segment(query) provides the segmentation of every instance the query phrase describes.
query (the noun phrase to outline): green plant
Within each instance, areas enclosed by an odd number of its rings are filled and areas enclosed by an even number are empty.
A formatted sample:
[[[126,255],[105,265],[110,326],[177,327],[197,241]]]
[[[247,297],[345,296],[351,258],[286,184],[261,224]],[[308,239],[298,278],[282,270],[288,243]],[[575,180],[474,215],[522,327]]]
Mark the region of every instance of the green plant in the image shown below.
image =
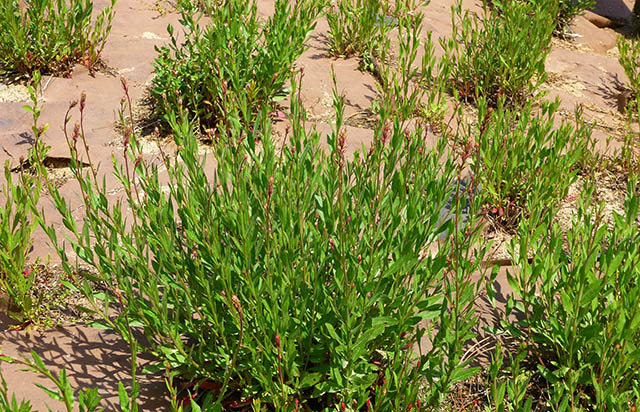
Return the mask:
[[[568,28],[570,23],[577,17],[583,14],[585,10],[592,9],[596,4],[596,0],[558,0],[558,13],[556,29],[561,33],[565,32]]]
[[[169,113],[183,108],[196,123],[199,131],[230,129],[228,122],[235,118],[245,125],[251,126],[262,108],[272,106],[276,99],[286,94],[285,86],[295,61],[304,50],[306,38],[314,26],[320,7],[315,1],[304,0],[291,3],[285,0],[277,0],[274,14],[265,24],[259,23],[255,1],[227,0],[211,11],[210,22],[203,30],[191,13],[182,11],[182,23],[185,29],[184,42],[179,45],[172,26],[168,28],[171,38],[170,44],[158,50],[159,54],[155,61],[155,76],[151,92],[157,103],[157,111],[168,121]]]
[[[242,402],[252,403],[255,409],[270,407],[280,410],[339,408],[343,410],[405,410],[412,405],[439,403],[452,384],[478,372],[463,355],[464,342],[473,337],[475,285],[469,276],[482,262],[481,251],[471,247],[478,235],[477,230],[461,229],[460,214],[462,203],[458,167],[452,160],[441,164],[443,144],[435,151],[425,147],[424,130],[406,131],[397,120],[383,118],[371,149],[360,152],[352,162],[345,159],[345,132],[342,128],[343,98],[335,96],[337,123],[329,137],[330,155],[318,148],[319,134],[306,132],[297,86],[293,81],[291,127],[282,150],[276,150],[264,108],[251,130],[234,118],[214,142],[214,164],[200,158],[191,123],[183,113],[167,115],[179,150],[175,156],[164,155],[168,181],[161,177],[159,165],[142,160],[133,127],[122,113],[124,133],[124,164],[113,161],[125,194],[122,202],[111,203],[93,168],[82,170],[78,165],[76,144],[85,141],[80,126],[69,138],[72,170],[79,183],[87,214],[81,229],[55,186],[49,189],[71,235],[68,239],[78,257],[97,270],[91,278],[105,283],[108,293],[93,293],[86,282],[83,287],[92,308],[103,314],[106,321],[131,341],[128,322],[142,327],[161,368],[169,367],[171,376],[185,380],[203,409],[215,410]],[[74,272],[54,228],[42,225],[58,249],[67,272]],[[442,211],[453,195],[454,217],[443,220]],[[109,306],[119,301],[122,315],[113,320]],[[447,235],[438,253],[427,252],[430,245]],[[125,206],[131,208],[132,218],[125,218]],[[429,350],[420,345],[422,338],[430,342]]]
[[[9,398],[8,389],[4,377],[1,377],[0,396],[0,411],[5,412],[32,412],[32,408],[29,402],[25,400],[21,400],[19,404],[14,393]]]
[[[515,324],[502,323],[511,336],[527,341],[530,352],[537,361],[537,370],[550,384],[549,402],[554,410],[580,410],[587,407],[600,411],[616,411],[640,406],[639,386],[640,378],[640,308],[637,303],[640,298],[640,256],[637,245],[640,241],[640,227],[638,223],[640,201],[637,190],[637,177],[630,177],[624,216],[614,213],[610,227],[604,223],[601,207],[592,204],[593,186],[588,184],[580,198],[578,212],[568,233],[563,233],[554,221],[554,213],[541,207],[519,226],[518,238],[511,243],[512,254],[517,261],[517,270],[508,273],[508,279],[517,296],[508,298],[506,315],[519,310],[524,320]]]
[[[620,36],[617,43],[619,54],[618,60],[621,66],[622,66],[629,81],[628,86],[631,92],[632,98],[633,99],[640,96],[640,40],[635,38],[627,39],[623,36]]]
[[[6,182],[0,193],[4,198],[4,204],[0,206],[0,290],[8,300],[5,304],[10,315],[21,322],[29,320],[35,309],[31,296],[31,291],[35,278],[35,272],[26,266],[27,255],[32,243],[31,236],[38,223],[31,216],[29,192],[36,187],[33,177],[21,170],[20,175],[20,180],[18,184],[14,184],[12,178],[8,160],[4,172]]]
[[[384,0],[339,0],[334,4],[330,5],[326,15],[329,26],[330,49],[333,54],[340,56],[370,56],[378,54],[377,46],[385,39],[387,34],[394,26],[384,13],[385,5]]]
[[[12,317],[21,322],[30,322],[38,309],[38,302],[33,302],[31,294],[37,271],[27,267],[26,262],[32,243],[31,236],[38,223],[32,211],[37,203],[41,190],[41,185],[37,176],[33,175],[33,170],[25,170],[24,164],[35,163],[34,152],[30,150],[29,161],[21,157],[19,167],[19,181],[14,184],[8,160],[4,166],[5,183],[0,193],[4,199],[4,204],[0,205],[0,291],[8,297],[8,312]],[[24,106],[33,116],[34,124],[36,124],[40,115],[40,110],[37,105],[36,88],[40,81],[40,75],[37,71],[34,75],[34,86],[29,85],[29,91],[33,106]],[[32,130],[37,141],[47,129],[34,126]]]
[[[91,22],[93,7],[92,0],[41,0],[17,1],[3,0],[0,4],[0,71],[29,76],[36,70],[55,74],[68,72],[74,63],[82,63],[93,71],[100,63],[100,56],[111,28],[114,11],[115,0],[98,15],[94,23]]]
[[[178,0],[176,3],[178,10],[185,11],[192,13],[196,12],[201,11],[207,14],[212,13],[215,8],[218,7],[224,3],[224,0]]]
[[[379,93],[383,101],[377,104],[381,107],[386,107],[390,109],[389,116],[404,120],[418,117],[424,120],[427,124],[436,127],[441,123],[446,107],[444,100],[444,94],[448,77],[448,67],[444,59],[437,65],[430,31],[424,39],[421,35],[421,29],[424,19],[424,14],[417,10],[410,14],[405,15],[398,18],[398,50],[397,57],[393,60],[390,54],[391,47],[389,39],[382,40],[380,51],[380,59],[381,63],[378,67]],[[397,63],[393,68],[386,63],[396,59]],[[422,56],[418,61],[418,55],[421,51]]]
[[[633,126],[634,120],[640,119],[640,96],[635,95],[627,102],[626,111],[627,116],[626,120],[624,133],[622,139],[622,145],[616,152],[612,160],[620,166],[621,170],[617,170],[624,176],[640,172],[640,136]]]
[[[476,137],[477,153],[473,161],[474,178],[481,189],[481,196],[484,202],[484,214],[494,224],[512,232],[534,207],[555,208],[567,195],[569,186],[577,179],[577,166],[581,160],[590,135],[590,128],[582,122],[574,127],[564,121],[558,128],[554,128],[554,117],[561,102],[543,102],[539,114],[533,114],[533,105],[530,101],[520,110],[507,110],[501,100],[495,110],[488,110],[482,102],[480,106],[477,125],[471,135]]]
[[[489,405],[485,406],[485,411],[502,412],[531,412],[533,399],[527,395],[527,387],[531,379],[532,372],[521,369],[521,364],[528,352],[522,347],[520,347],[516,356],[509,354],[509,363],[505,366],[503,349],[502,345],[498,344],[492,357],[491,362],[488,368],[488,385],[487,398]]]
[[[629,81],[627,85],[629,89],[629,94],[625,109],[627,114],[625,133],[623,137],[623,144],[619,152],[623,168],[627,170],[637,169],[640,165],[640,140],[637,133],[631,125],[640,118],[640,71],[637,66],[640,65],[640,42],[637,38],[626,39],[620,35],[618,40],[619,58],[619,62],[623,68]]]
[[[63,367],[58,377],[48,369],[40,356],[35,352],[31,350],[31,359],[20,359],[0,354],[0,360],[10,363],[25,366],[25,370],[40,374],[46,377],[56,386],[53,390],[39,383],[34,384],[40,388],[52,399],[63,403],[67,412],[77,411],[82,412],[100,412],[105,410],[100,405],[101,398],[96,388],[92,388],[78,391],[77,398],[74,394],[74,389],[68,379],[66,371]],[[9,402],[7,386],[4,377],[0,371],[2,382],[0,389],[0,412],[32,412],[31,402],[23,400],[19,405],[14,394]],[[140,388],[135,377],[135,352],[132,352],[133,356],[132,366],[133,370],[133,389],[130,395],[119,381],[120,411],[125,412],[135,412],[139,409],[136,400],[136,395]],[[174,412],[182,412],[182,408],[173,409]]]
[[[570,23],[578,16],[583,14],[585,10],[592,9],[596,4],[596,0],[552,0],[557,6],[557,11],[554,16],[555,26],[554,34],[560,37],[566,36],[566,32],[570,32]],[[510,0],[508,1],[517,2],[542,3],[540,0]],[[493,6],[494,0],[484,0],[488,5]]]
[[[520,106],[535,93],[546,78],[544,63],[550,49],[557,11],[557,3],[550,1],[539,2],[506,0],[493,2],[493,7],[484,6],[484,14],[480,17],[463,9],[459,1],[452,9],[452,22],[453,30],[451,39],[441,41],[451,68],[451,87],[464,101],[475,102],[483,98],[491,105],[495,105],[502,96],[509,105]]]
[[[0,355],[0,359],[6,362],[23,365],[26,369],[43,375],[55,384],[56,389],[50,389],[40,384],[35,385],[39,387],[50,397],[55,400],[63,402],[67,412],[73,411],[75,401],[73,393],[73,389],[67,377],[65,369],[61,370],[59,377],[57,377],[47,369],[41,358],[33,351],[31,351],[32,360],[14,358],[4,355]],[[100,398],[96,389],[90,389],[85,391],[81,391],[78,396],[78,406],[80,412],[99,412],[105,410],[99,407]],[[14,394],[12,397],[11,403],[7,402],[7,389],[3,376],[2,378],[2,390],[0,390],[0,411],[5,412],[28,412],[33,409],[28,401],[22,401],[18,407]]]

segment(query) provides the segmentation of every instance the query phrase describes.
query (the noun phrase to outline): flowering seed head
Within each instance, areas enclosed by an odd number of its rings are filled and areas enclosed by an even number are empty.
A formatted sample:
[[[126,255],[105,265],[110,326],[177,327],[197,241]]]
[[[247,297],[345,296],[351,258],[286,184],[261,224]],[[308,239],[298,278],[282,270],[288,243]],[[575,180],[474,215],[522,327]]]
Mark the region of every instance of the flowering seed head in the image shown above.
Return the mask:
[[[267,194],[269,199],[270,199],[273,193],[274,180],[273,176],[270,176],[269,179],[268,186],[268,190]]]
[[[74,130],[73,132],[72,139],[74,143],[78,141],[77,140],[80,134],[80,124],[78,123],[77,122],[74,126]]]
[[[233,295],[231,299],[233,304],[235,308],[241,316],[242,312],[241,303],[236,295]]]
[[[124,93],[128,93],[128,86],[125,78],[123,77],[125,76],[121,76],[120,80],[124,91],[126,92]]]

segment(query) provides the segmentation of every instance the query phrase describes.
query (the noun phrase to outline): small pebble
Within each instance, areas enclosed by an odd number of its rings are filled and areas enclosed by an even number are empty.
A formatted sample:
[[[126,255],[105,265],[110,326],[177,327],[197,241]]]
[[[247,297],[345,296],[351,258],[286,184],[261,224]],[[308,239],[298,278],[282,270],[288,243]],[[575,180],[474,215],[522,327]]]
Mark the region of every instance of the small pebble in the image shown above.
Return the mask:
[[[160,40],[162,40],[162,38],[154,33],[150,32],[144,32],[141,37],[145,39]]]

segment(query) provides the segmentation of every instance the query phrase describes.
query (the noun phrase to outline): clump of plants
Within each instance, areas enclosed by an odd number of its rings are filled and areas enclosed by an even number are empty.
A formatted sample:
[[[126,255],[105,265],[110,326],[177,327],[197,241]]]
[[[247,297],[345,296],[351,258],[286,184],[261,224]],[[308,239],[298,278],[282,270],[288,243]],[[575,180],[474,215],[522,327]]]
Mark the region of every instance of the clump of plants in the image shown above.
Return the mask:
[[[591,9],[595,6],[596,2],[595,0],[553,0],[557,5],[557,12],[554,17],[556,23],[554,34],[560,37],[565,37],[568,32],[570,32],[570,23],[577,17],[583,14],[585,10]],[[519,2],[540,3],[535,0],[508,0],[514,2]],[[492,6],[495,2],[492,0],[486,0],[487,3]]]
[[[180,380],[204,411],[241,405],[282,410],[337,408],[341,410],[401,410],[440,403],[452,384],[476,373],[463,353],[464,342],[473,337],[475,285],[468,275],[480,266],[482,252],[469,246],[478,238],[478,230],[462,230],[456,219],[443,219],[442,210],[447,203],[453,203],[452,213],[460,209],[458,167],[453,160],[441,163],[444,146],[428,150],[425,130],[406,131],[397,120],[385,117],[377,128],[373,146],[348,161],[345,150],[346,136],[342,128],[343,98],[335,96],[337,124],[328,138],[330,150],[327,155],[318,146],[319,134],[306,130],[298,94],[292,94],[291,126],[281,150],[276,148],[264,108],[251,130],[234,119],[213,143],[215,161],[211,165],[198,155],[197,140],[186,110],[166,114],[179,149],[175,156],[165,154],[163,165],[143,161],[133,128],[124,115],[124,162],[114,164],[124,192],[122,201],[111,202],[93,169],[78,167],[76,145],[85,141],[80,126],[69,138],[72,170],[79,183],[87,212],[82,229],[55,187],[49,188],[70,235],[71,248],[79,258],[97,270],[91,278],[105,283],[108,293],[93,294],[88,283],[83,286],[92,306],[129,341],[135,340],[130,325],[141,328],[159,362],[150,370],[166,370],[169,382]],[[74,271],[64,248],[59,242],[54,228],[43,227],[59,249],[66,271]],[[174,409],[181,403],[175,384],[171,385]],[[121,315],[113,320],[110,304],[121,309]],[[429,248],[440,239],[447,239],[436,252]],[[161,165],[168,173],[160,177]],[[133,217],[125,217],[128,207]]]
[[[546,77],[544,62],[549,51],[557,13],[557,3],[550,1],[539,2],[506,0],[493,2],[493,8],[484,3],[483,15],[471,14],[467,9],[463,12],[461,2],[452,7],[452,38],[441,42],[446,54],[446,58],[451,66],[451,89],[464,101],[475,103],[484,98],[493,107],[502,97],[507,105],[520,106],[529,98],[533,96]]]
[[[0,73],[15,74],[29,77],[35,70],[45,73],[59,74],[68,72],[75,63],[82,63],[92,71],[100,66],[100,56],[110,31],[116,0],[112,0],[110,5],[98,14],[96,20],[92,22],[93,0],[23,0],[11,1],[7,0],[0,2]]]
[[[483,212],[495,226],[508,231],[514,231],[521,220],[526,219],[532,208],[540,205],[553,210],[566,196],[570,185],[576,180],[578,168],[590,136],[590,128],[580,121],[576,127],[565,122],[559,127],[554,127],[554,116],[561,102],[542,102],[540,113],[533,113],[533,104],[529,101],[522,110],[509,110],[505,108],[505,103],[502,99],[495,110],[487,109],[483,103],[480,107],[477,125],[471,134],[478,137],[466,144],[476,145],[476,155],[473,159],[473,167],[474,179],[479,186],[484,205]]]
[[[516,294],[507,300],[506,316],[515,312],[521,314],[521,321],[514,324],[503,321],[503,327],[514,337],[526,343],[528,352],[537,372],[548,384],[546,403],[554,410],[621,410],[640,407],[640,347],[640,309],[637,304],[640,294],[640,280],[638,245],[640,238],[639,214],[640,198],[637,191],[637,177],[630,177],[624,215],[614,214],[611,226],[604,222],[601,206],[592,203],[594,187],[589,184],[581,196],[578,210],[570,230],[564,234],[555,221],[553,210],[541,207],[520,225],[517,237],[511,243],[512,255],[516,257],[517,269],[509,272],[508,279]]]
[[[182,10],[192,12],[196,12],[200,11],[208,14],[212,12],[215,8],[221,5],[225,0],[177,0],[176,5],[178,10]]]
[[[4,296],[0,297],[3,307],[12,318],[22,323],[33,321],[38,309],[38,302],[33,302],[32,291],[37,272],[32,268],[27,266],[27,256],[31,249],[33,232],[38,225],[37,216],[33,213],[41,192],[41,185],[37,176],[30,170],[24,167],[25,159],[21,157],[19,166],[12,168],[8,160],[4,166],[4,175],[5,181],[0,191],[0,244],[0,291]],[[34,87],[29,87],[30,95],[34,106],[25,106],[32,114],[35,126],[40,115],[40,110],[37,105],[36,88],[40,80],[40,75],[37,71],[34,75]],[[40,140],[46,129],[34,126],[32,130],[36,140]],[[36,163],[34,152],[30,152],[30,163]],[[14,182],[13,171],[17,171],[18,182]]]
[[[286,84],[295,61],[305,49],[305,42],[321,9],[315,1],[304,0],[291,3],[285,0],[276,0],[274,15],[264,23],[260,22],[257,14],[256,1],[226,0],[211,10],[209,23],[203,28],[194,14],[183,10],[181,23],[185,26],[184,41],[179,44],[173,28],[169,25],[170,44],[157,50],[159,54],[155,61],[155,76],[151,93],[156,100],[158,113],[168,121],[169,112],[183,109],[199,131],[230,129],[232,119],[236,119],[246,126],[252,125],[263,108],[271,107],[278,99],[287,96]]]
[[[398,50],[394,58],[391,54],[391,43],[388,38],[381,41],[379,58],[381,63],[372,70],[377,74],[381,102],[374,103],[379,107],[389,107],[391,111],[388,115],[404,120],[414,118],[419,118],[435,128],[439,127],[445,112],[446,106],[444,99],[446,84],[449,75],[446,61],[436,62],[433,43],[431,37],[431,31],[424,37],[421,30],[425,14],[415,9],[411,14],[400,15],[397,20],[398,40]],[[398,63],[391,67],[388,63],[395,60]]]
[[[334,4],[330,4],[326,14],[329,27],[330,49],[333,54],[340,56],[371,56],[379,53],[378,47],[385,38],[388,32],[394,27],[393,20],[384,13],[386,3],[382,0],[339,0]]]
[[[592,9],[596,4],[596,0],[558,0],[558,13],[556,30],[561,34],[567,31],[570,23],[577,17],[584,14],[585,10]]]
[[[619,56],[618,61],[624,70],[629,82],[626,86],[630,89],[631,95],[628,101],[633,101],[636,97],[640,97],[640,40],[634,38],[626,39],[623,35],[618,38],[617,46],[619,51]]]
[[[0,206],[0,291],[3,295],[0,299],[2,305],[10,315],[20,321],[24,321],[30,318],[36,308],[31,298],[31,291],[35,278],[34,270],[27,267],[26,260],[32,243],[31,236],[37,225],[37,221],[31,214],[31,190],[35,191],[34,196],[38,196],[37,185],[33,177],[23,170],[19,174],[19,183],[14,183],[8,161],[4,168],[5,184],[0,191],[3,202]]]

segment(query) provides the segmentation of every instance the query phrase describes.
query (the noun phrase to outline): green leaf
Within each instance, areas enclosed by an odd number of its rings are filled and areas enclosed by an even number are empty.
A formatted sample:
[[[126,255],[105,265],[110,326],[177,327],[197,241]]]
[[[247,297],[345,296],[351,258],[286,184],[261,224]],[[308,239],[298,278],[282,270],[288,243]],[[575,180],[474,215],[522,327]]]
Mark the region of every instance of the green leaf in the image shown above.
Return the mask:
[[[343,342],[337,334],[333,326],[329,323],[325,323],[325,327],[330,336],[339,344],[343,345]]]
[[[467,368],[463,367],[457,367],[453,372],[450,379],[452,383],[463,381],[469,379],[477,374],[481,369],[480,367]]]
[[[571,316],[573,315],[573,302],[571,298],[569,296],[564,289],[560,291],[561,296],[562,306],[565,312]]]
[[[101,330],[110,330],[113,328],[106,321],[102,320],[95,320],[93,321],[87,321],[87,325],[93,328]],[[94,313],[94,311],[90,309],[88,309],[88,313]]]
[[[355,344],[356,348],[360,347],[364,347],[366,344],[380,336],[384,332],[386,328],[385,324],[379,322],[378,324],[365,329],[365,330],[357,340]]]
[[[130,409],[130,399],[128,394],[122,382],[118,382],[118,391],[120,404],[120,408],[121,408],[123,412],[131,412]]]
[[[194,399],[191,399],[190,402],[191,407],[193,412],[202,412],[200,406],[196,403]]]
[[[321,380],[323,375],[319,373],[305,373],[302,378],[299,385],[300,389],[303,389],[311,387],[315,385]]]
[[[58,390],[53,390],[46,387],[39,383],[34,383],[37,387],[41,389],[51,398],[58,401],[63,401],[63,397],[62,396]]]

